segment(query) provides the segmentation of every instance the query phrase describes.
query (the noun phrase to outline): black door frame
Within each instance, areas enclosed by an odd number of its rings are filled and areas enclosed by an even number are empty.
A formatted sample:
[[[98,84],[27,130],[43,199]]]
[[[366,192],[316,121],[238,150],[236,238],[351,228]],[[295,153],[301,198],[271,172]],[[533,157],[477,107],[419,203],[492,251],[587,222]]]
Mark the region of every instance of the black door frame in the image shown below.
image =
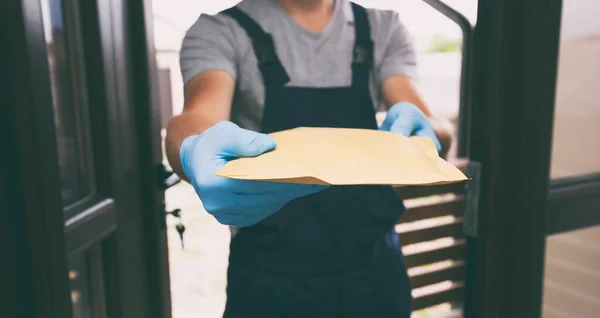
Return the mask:
[[[7,258],[11,264],[11,272],[2,274],[12,276],[13,285],[0,287],[14,293],[12,309],[22,317],[71,317],[71,310],[65,244],[63,232],[64,224],[63,209],[61,198],[56,144],[39,142],[55,136],[52,120],[53,116],[44,33],[41,23],[40,5],[28,5],[20,1],[4,1],[1,20],[2,28],[11,32],[3,32],[3,43],[11,43],[11,50],[2,49],[2,84],[0,88],[2,99],[1,133],[2,145],[2,178],[6,209],[1,211],[5,218],[11,253]]]
[[[553,132],[554,104],[561,11],[561,0],[480,0],[478,10],[478,20],[474,35],[473,99],[470,148],[471,160],[482,163],[481,194],[479,208],[478,236],[468,239],[466,318],[540,317],[541,313],[546,227],[545,221],[548,195],[550,158]]]
[[[103,128],[94,132],[94,144],[105,150],[104,155],[98,153],[97,168],[108,176],[98,187],[107,199],[99,208],[65,225],[61,196],[53,111],[40,0],[2,0],[0,27],[11,32],[2,32],[2,43],[10,43],[10,50],[1,50],[0,95],[0,138],[3,154],[0,158],[0,229],[3,238],[0,244],[3,260],[0,289],[2,297],[2,317],[72,317],[70,288],[68,274],[67,255],[87,247],[93,242],[103,241],[103,266],[106,273],[106,315],[111,318],[170,318],[168,262],[166,251],[166,234],[160,216],[164,218],[163,191],[157,184],[159,173],[155,165],[160,154],[160,133],[153,128],[156,102],[145,98],[153,86],[150,71],[142,72],[138,63],[141,53],[148,57],[147,42],[139,42],[136,36],[152,36],[147,30],[149,2],[120,0],[80,2],[82,14],[97,14],[97,19],[86,20],[86,37],[96,37],[98,42],[84,49],[94,62],[85,65],[101,76],[89,81],[90,94],[99,94],[93,107],[93,126]],[[141,58],[147,62],[145,68],[152,70],[150,59]]]
[[[600,174],[590,174],[584,176],[572,178],[553,180],[551,181],[546,214],[546,234],[549,235],[600,225]]]
[[[155,277],[150,289],[150,294],[152,309],[157,317],[171,317],[171,301],[168,250],[166,226],[166,206],[164,192],[167,188],[163,180],[164,174],[161,133],[161,114],[158,84],[158,71],[154,41],[153,17],[152,0],[126,0],[128,15],[128,33],[130,44],[129,61],[131,65],[132,80],[130,81],[132,96],[135,103],[135,110],[139,143],[139,155],[146,160],[140,160],[140,168],[144,171],[153,171],[153,173],[142,174],[142,191],[144,208],[149,214],[145,220],[144,228],[146,232],[147,264],[149,273]]]

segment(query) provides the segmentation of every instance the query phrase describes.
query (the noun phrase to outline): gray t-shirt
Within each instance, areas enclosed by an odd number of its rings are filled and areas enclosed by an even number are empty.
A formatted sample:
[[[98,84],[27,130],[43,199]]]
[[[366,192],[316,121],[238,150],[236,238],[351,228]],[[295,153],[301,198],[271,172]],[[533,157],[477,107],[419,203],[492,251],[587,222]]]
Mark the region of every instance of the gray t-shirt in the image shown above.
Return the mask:
[[[350,2],[346,0],[336,0],[333,18],[322,32],[314,33],[303,28],[292,19],[276,0],[244,0],[237,6],[258,23],[265,31],[273,36],[277,54],[290,78],[288,86],[305,87],[338,87],[351,85],[351,72],[352,50],[355,38],[353,16]],[[244,128],[259,131],[264,107],[265,89],[250,40],[247,34],[234,19],[223,14],[201,15],[185,36],[180,54],[180,61],[183,78],[186,83],[195,76],[207,70],[224,70],[236,78],[236,96],[231,112],[231,120]],[[370,88],[374,106],[378,108],[382,105],[381,96],[381,81],[392,76],[402,75],[414,78],[416,74],[416,55],[411,36],[401,22],[396,12],[372,9],[368,9],[368,13],[375,50],[375,65],[371,73]]]

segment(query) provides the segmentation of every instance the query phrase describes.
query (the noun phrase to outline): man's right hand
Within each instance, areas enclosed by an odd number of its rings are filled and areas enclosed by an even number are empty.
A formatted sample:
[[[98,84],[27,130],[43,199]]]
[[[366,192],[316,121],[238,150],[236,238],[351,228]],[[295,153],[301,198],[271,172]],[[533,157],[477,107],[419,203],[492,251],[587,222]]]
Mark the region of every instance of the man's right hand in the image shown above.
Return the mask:
[[[215,176],[216,172],[228,162],[241,157],[254,157],[276,148],[276,141],[270,136],[243,129],[228,121],[222,121],[208,129],[199,135],[195,135],[185,138],[180,147],[179,156],[184,171],[202,201],[206,211],[215,217],[220,223],[240,227],[245,227],[253,225],[281,209],[288,201],[324,190],[324,186],[233,179]]]

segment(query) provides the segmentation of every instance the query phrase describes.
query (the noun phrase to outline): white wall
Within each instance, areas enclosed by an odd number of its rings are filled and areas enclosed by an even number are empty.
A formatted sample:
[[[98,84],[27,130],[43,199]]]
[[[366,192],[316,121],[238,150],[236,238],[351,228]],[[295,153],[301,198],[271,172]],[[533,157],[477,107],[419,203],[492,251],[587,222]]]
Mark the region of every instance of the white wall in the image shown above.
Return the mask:
[[[184,100],[183,95],[183,81],[179,65],[179,53],[175,51],[157,51],[156,57],[158,69],[170,69],[171,91],[172,92],[171,101],[174,114],[178,114],[182,111],[183,107]]]
[[[600,1],[596,0],[563,0],[563,9],[561,31],[561,37],[564,39],[570,38],[585,37],[600,34]]]

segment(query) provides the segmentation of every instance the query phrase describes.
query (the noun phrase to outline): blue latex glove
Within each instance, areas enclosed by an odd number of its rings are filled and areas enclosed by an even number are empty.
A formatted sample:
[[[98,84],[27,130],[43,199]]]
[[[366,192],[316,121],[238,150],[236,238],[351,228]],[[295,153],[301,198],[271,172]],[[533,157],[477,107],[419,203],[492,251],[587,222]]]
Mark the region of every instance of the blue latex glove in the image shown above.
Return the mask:
[[[410,103],[402,102],[394,105],[390,108],[385,119],[380,128],[380,130],[393,132],[408,136],[425,136],[432,139],[439,153],[441,150],[441,145],[428,119],[422,111],[416,106]]]
[[[241,157],[253,157],[272,150],[276,148],[276,142],[271,136],[243,129],[231,122],[223,121],[211,127],[201,134],[187,137],[183,142],[180,149],[180,158],[185,174],[189,179],[203,203],[205,210],[216,218],[220,223],[240,227],[250,226],[255,224],[278,211],[290,200],[317,192],[326,188],[325,186],[293,184],[263,181],[239,180],[215,176],[214,174],[229,161]]]

